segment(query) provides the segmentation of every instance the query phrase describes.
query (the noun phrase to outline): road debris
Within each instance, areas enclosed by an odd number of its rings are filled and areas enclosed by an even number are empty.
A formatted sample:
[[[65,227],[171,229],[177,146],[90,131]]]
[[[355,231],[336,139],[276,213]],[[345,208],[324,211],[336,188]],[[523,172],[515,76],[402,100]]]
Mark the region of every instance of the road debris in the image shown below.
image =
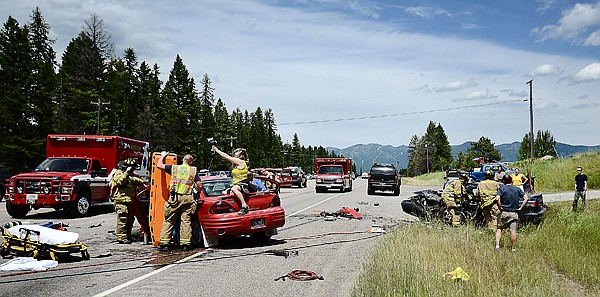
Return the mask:
[[[299,255],[298,251],[292,250],[281,249],[279,250],[270,250],[263,252],[265,253],[272,254],[278,256],[284,256],[286,259],[291,257],[295,257]]]
[[[294,270],[287,274],[274,279],[276,281],[280,280],[281,278],[284,282],[286,277],[291,280],[300,281],[305,281],[318,279],[320,280],[324,280],[323,276],[318,276],[315,272],[307,270]]]
[[[353,218],[358,219],[362,219],[362,216],[358,213],[360,208],[356,208],[352,209],[347,207],[343,207],[343,208],[336,212],[330,213],[331,212],[326,212],[324,211],[320,213],[320,216],[325,217],[325,220],[328,220],[328,217],[334,217],[336,218],[341,216],[342,217]]]

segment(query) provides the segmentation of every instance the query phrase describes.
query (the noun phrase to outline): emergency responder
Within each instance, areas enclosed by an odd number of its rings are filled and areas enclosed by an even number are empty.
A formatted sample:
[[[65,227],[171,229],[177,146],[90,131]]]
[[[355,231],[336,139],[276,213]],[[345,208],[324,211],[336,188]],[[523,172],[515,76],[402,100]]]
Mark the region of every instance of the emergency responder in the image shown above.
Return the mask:
[[[180,229],[180,244],[184,250],[191,250],[191,239],[192,235],[191,224],[191,218],[196,208],[196,202],[194,198],[194,193],[198,192],[203,188],[196,167],[192,166],[193,157],[189,154],[184,156],[181,165],[165,165],[164,161],[168,153],[163,151],[158,161],[156,167],[170,174],[171,178],[169,186],[170,194],[169,198],[164,207],[164,219],[160,234],[160,244],[158,248],[159,251],[168,251],[171,240],[171,235],[174,227],[179,221]]]
[[[457,202],[460,202],[463,198],[467,196],[467,192],[464,185],[468,180],[468,175],[464,172],[459,174],[459,178],[455,180],[448,184],[442,193],[442,198],[446,205],[448,211],[451,215],[451,222],[454,227],[460,224],[460,217],[456,215],[455,210],[457,206]]]
[[[115,232],[118,243],[125,244],[129,244],[132,242],[131,233],[134,220],[134,214],[132,206],[132,201],[136,194],[136,190],[137,186],[142,184],[143,180],[134,173],[137,163],[135,159],[131,158],[119,162],[119,168],[114,174],[111,180],[111,197],[113,198],[115,210],[117,215],[116,231]]]
[[[498,182],[494,180],[494,173],[490,170],[486,170],[484,176],[484,180],[479,183],[477,189],[477,195],[480,200],[480,206],[484,215],[486,225],[492,230],[496,230],[497,222],[497,217],[500,212],[499,208],[496,202],[496,198],[497,192],[500,186]]]

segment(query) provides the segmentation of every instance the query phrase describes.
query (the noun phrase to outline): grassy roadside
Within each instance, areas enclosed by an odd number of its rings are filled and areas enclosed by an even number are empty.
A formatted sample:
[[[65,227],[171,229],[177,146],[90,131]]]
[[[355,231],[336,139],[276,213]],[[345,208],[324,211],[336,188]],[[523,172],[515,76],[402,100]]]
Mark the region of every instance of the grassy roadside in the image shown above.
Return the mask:
[[[575,155],[569,158],[558,158],[547,160],[543,160],[539,159],[532,162],[520,161],[510,165],[514,168],[520,168],[522,172],[526,174],[529,168],[536,181],[535,187],[537,192],[549,193],[574,191],[574,178],[576,174],[576,168],[581,165],[588,178],[588,189],[600,189],[600,152],[588,152]],[[427,186],[443,186],[444,172],[436,172],[413,177],[402,177],[402,185]]]
[[[520,228],[517,252],[510,252],[508,234],[503,235],[501,251],[493,249],[494,232],[470,226],[451,228],[441,224],[413,223],[383,237],[373,251],[371,260],[366,262],[360,275],[356,281],[352,292],[353,296],[555,296],[600,296],[600,230],[600,199],[588,200],[588,209],[583,213],[571,213],[569,202],[550,203],[552,210],[539,226],[531,225]],[[470,276],[470,281],[456,282],[444,277],[445,273],[453,270],[461,266]]]

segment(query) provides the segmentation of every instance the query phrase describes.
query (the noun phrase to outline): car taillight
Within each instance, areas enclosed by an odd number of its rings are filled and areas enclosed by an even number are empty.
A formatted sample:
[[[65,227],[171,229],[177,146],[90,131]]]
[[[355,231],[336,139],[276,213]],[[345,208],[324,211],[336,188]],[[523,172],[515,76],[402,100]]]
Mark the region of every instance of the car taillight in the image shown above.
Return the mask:
[[[281,206],[281,201],[279,196],[277,195],[275,195],[272,200],[270,204],[269,203],[269,207],[272,207]]]
[[[221,214],[226,213],[233,212],[237,211],[230,204],[224,201],[220,200],[213,204],[209,209],[209,213],[212,214]]]

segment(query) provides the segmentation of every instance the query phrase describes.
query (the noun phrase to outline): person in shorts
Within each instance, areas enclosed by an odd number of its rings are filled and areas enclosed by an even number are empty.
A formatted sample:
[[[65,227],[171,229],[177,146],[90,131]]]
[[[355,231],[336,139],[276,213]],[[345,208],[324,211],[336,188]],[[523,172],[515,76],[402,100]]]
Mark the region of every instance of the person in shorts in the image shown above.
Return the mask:
[[[528,196],[520,189],[512,184],[512,179],[510,175],[504,175],[502,179],[503,186],[499,187],[496,198],[501,212],[498,218],[495,240],[496,238],[496,249],[500,249],[500,243],[503,229],[510,229],[510,238],[512,245],[512,251],[516,250],[517,235],[516,231],[519,219],[518,212],[522,210],[528,201]],[[522,203],[519,205],[520,198],[524,199]]]

